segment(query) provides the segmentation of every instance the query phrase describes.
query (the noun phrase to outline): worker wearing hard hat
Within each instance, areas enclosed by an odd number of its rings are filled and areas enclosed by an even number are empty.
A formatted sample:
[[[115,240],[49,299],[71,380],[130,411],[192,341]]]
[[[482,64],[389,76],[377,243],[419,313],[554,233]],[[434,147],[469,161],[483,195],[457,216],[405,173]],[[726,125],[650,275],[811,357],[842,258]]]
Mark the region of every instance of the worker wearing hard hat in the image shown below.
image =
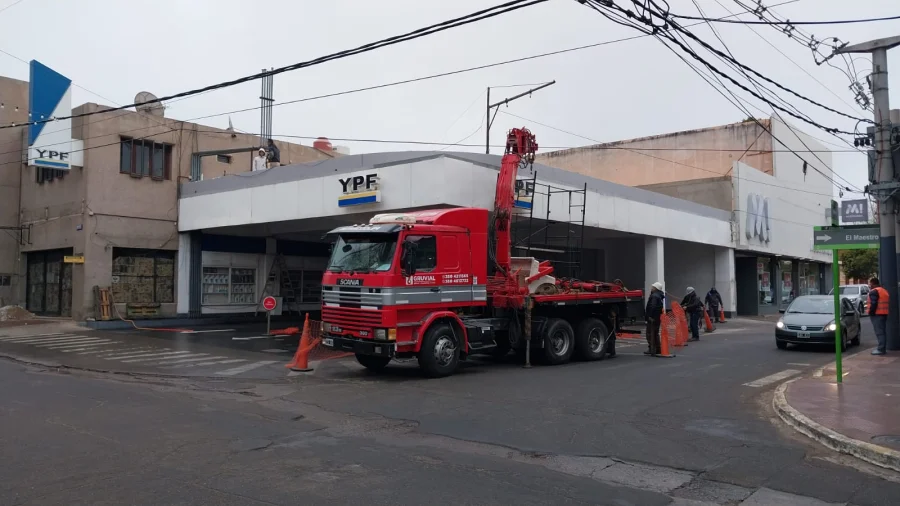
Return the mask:
[[[691,334],[691,341],[697,341],[700,339],[699,334],[699,324],[702,317],[704,308],[703,303],[699,298],[693,287],[687,287],[687,292],[680,304],[685,311],[688,321]]]
[[[645,313],[645,317],[647,322],[646,337],[648,344],[648,350],[643,354],[656,356],[660,350],[660,333],[661,317],[664,310],[664,295],[663,286],[661,282],[656,282],[651,285],[650,294],[648,295]]]

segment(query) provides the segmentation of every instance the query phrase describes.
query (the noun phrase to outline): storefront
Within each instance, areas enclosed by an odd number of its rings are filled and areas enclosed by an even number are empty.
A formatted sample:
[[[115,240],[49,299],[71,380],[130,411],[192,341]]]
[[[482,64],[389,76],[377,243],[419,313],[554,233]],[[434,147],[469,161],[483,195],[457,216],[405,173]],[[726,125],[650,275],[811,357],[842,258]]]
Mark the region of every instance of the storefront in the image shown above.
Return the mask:
[[[830,183],[809,173],[804,176],[801,172],[799,181],[791,181],[790,174],[777,178],[736,162],[733,180],[738,231],[738,250],[736,254],[737,314],[752,315],[774,314],[784,309],[798,296],[827,293],[830,269],[830,253],[812,250],[813,226],[825,225],[826,211],[830,209]]]
[[[26,254],[26,309],[35,314],[47,316],[70,316],[72,305],[72,264],[64,261],[65,257],[72,254],[72,248],[30,252]]]

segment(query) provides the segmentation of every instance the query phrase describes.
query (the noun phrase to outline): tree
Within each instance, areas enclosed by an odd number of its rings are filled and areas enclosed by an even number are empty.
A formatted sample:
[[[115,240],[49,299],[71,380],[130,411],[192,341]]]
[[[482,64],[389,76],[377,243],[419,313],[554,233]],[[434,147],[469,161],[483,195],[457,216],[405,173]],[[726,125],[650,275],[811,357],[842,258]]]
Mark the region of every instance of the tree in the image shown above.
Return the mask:
[[[866,281],[871,277],[877,274],[878,270],[878,249],[859,249],[857,250],[847,250],[840,252],[840,258],[845,275],[849,278]]]

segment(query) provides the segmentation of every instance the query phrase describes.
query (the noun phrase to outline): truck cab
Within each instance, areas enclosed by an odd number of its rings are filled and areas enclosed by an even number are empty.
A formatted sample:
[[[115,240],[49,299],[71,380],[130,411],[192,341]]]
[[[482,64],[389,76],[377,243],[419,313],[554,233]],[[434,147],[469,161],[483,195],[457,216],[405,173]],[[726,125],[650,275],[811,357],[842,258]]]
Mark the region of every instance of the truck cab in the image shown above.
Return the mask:
[[[421,350],[424,330],[437,323],[448,327],[455,336],[438,351],[458,355],[467,353],[465,331],[456,313],[487,305],[487,209],[454,208],[375,215],[368,224],[339,227],[328,233],[334,238],[333,251],[323,278],[323,343],[326,347],[353,352],[364,366],[377,368],[393,359],[416,356]]]

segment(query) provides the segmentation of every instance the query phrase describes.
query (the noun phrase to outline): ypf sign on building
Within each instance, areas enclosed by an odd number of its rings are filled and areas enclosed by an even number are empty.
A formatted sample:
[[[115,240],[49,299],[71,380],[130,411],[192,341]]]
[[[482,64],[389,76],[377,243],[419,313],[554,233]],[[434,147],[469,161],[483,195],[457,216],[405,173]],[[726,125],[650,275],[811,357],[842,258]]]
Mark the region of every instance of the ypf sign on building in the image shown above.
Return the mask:
[[[73,166],[83,166],[83,141],[72,139],[72,119],[59,119],[71,115],[71,80],[33,59],[30,63],[29,101],[29,121],[36,122],[29,125],[28,134],[28,165],[67,171]]]
[[[846,200],[841,202],[841,221],[844,223],[867,223],[869,220],[869,201],[865,199],[859,199],[857,200]]]

